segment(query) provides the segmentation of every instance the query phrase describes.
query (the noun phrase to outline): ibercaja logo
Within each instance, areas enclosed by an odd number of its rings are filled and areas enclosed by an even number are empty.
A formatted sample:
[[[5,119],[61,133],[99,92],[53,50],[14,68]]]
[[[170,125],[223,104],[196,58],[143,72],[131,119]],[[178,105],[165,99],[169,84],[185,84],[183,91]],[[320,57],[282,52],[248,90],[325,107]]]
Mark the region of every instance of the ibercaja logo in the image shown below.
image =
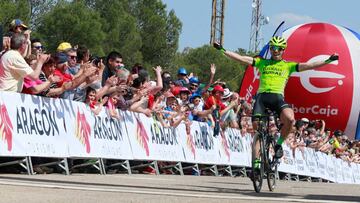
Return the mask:
[[[0,107],[0,135],[2,139],[2,140],[6,141],[7,145],[7,150],[10,151],[12,150],[12,136],[13,126],[9,117],[9,115],[6,107],[5,104],[1,104]]]
[[[86,117],[84,113],[80,113],[79,108],[77,112],[76,123],[76,130],[75,134],[76,136],[83,145],[85,145],[87,154],[88,153],[90,153],[90,143],[89,139],[91,134],[91,128],[89,123],[87,122]]]
[[[146,156],[149,156],[149,149],[148,144],[149,140],[149,136],[148,136],[144,126],[140,120],[137,116],[135,116],[137,123],[137,132],[136,136],[137,140],[141,147],[145,150],[146,154]]]

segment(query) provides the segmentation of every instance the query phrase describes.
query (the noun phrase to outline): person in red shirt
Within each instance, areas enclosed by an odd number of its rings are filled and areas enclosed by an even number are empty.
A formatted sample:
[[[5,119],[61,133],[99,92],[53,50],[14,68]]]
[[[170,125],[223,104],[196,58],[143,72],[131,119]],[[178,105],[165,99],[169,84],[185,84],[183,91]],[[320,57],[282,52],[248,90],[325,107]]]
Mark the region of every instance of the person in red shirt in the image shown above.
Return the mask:
[[[92,66],[90,63],[88,64],[81,65],[81,69],[83,69],[83,74],[81,74],[77,77],[72,76],[71,74],[67,74],[66,71],[69,66],[68,65],[68,56],[64,53],[60,52],[59,54],[58,52],[55,58],[56,64],[56,69],[53,74],[55,75],[53,76],[58,76],[60,79],[60,81],[56,83],[57,87],[60,87],[65,83],[71,82],[71,87],[66,89],[69,89],[67,90],[73,89],[77,87],[85,81],[88,77],[90,77],[96,73],[97,67]],[[66,98],[65,94],[66,90],[62,96],[62,98]]]
[[[72,81],[73,77],[72,75],[65,73],[65,72],[69,66],[68,65],[68,58],[66,54],[64,53],[58,53],[56,56],[56,68],[54,72],[54,76],[55,75],[59,77],[60,77],[60,81],[59,81],[56,83],[58,87],[60,87],[64,84],[62,83],[70,82]]]

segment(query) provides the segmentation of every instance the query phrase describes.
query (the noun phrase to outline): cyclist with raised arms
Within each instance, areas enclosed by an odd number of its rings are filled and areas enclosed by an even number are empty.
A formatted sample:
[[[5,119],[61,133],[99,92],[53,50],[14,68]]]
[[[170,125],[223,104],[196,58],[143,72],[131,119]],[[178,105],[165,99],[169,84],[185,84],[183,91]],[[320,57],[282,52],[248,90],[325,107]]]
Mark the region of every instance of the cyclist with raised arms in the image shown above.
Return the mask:
[[[287,46],[287,42],[285,38],[276,36],[269,41],[271,59],[265,59],[258,57],[254,58],[249,56],[244,56],[224,49],[220,43],[214,43],[214,47],[230,58],[244,64],[253,66],[259,69],[260,77],[260,85],[257,94],[253,111],[253,115],[264,115],[266,107],[280,115],[280,120],[283,125],[281,129],[281,135],[275,146],[275,158],[280,159],[283,155],[283,151],[281,145],[287,137],[292,131],[295,120],[294,117],[294,113],[290,105],[284,101],[284,90],[289,77],[294,72],[299,72],[318,68],[339,59],[339,55],[335,54],[331,55],[327,60],[303,63],[292,62],[288,62],[282,59],[282,56]],[[256,125],[254,127],[256,130]]]

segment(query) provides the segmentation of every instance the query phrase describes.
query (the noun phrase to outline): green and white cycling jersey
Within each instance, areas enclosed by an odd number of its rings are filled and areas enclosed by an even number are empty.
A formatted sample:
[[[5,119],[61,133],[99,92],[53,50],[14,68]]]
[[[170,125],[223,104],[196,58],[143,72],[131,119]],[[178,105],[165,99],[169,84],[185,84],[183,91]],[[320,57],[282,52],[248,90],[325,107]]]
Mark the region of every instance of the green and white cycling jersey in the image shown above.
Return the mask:
[[[253,65],[259,70],[260,74],[260,85],[257,93],[273,93],[280,94],[284,95],[284,90],[289,77],[290,77],[291,73],[298,71],[298,63],[294,62],[287,62],[284,60],[277,61],[270,59],[254,58]]]

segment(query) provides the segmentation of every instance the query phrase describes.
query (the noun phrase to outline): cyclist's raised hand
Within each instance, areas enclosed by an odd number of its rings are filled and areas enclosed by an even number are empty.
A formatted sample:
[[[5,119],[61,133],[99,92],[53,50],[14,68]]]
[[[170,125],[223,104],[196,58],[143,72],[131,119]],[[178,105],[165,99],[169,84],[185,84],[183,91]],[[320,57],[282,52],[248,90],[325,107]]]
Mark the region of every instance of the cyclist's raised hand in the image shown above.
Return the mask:
[[[330,63],[334,61],[339,60],[339,55],[336,53],[332,54],[326,61],[325,59],[325,63]]]
[[[214,48],[215,48],[220,51],[223,52],[227,51],[223,48],[223,46],[218,42],[214,42],[213,44]]]

